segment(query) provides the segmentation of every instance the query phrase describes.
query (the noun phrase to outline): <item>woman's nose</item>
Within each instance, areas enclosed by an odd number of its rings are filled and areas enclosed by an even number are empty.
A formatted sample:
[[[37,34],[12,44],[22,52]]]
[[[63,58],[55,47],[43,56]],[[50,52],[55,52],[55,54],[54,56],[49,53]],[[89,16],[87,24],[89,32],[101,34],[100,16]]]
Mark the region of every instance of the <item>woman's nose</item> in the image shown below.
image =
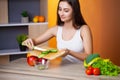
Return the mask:
[[[62,11],[61,10],[59,14],[60,16],[64,15],[64,12]]]

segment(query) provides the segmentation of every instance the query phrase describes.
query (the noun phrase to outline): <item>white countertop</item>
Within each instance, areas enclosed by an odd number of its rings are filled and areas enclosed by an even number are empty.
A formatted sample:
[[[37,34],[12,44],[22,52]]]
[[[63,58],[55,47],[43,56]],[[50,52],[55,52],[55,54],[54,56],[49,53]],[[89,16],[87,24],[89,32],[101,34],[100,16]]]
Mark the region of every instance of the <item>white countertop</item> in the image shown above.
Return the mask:
[[[1,75],[3,74],[6,75],[8,76],[7,77],[11,77],[11,76],[10,75],[14,75],[12,74],[19,76],[17,75],[22,75],[23,77],[23,75],[27,78],[25,79],[21,77],[18,79],[14,77],[16,76],[12,76],[12,77],[13,78],[18,80],[23,79],[21,80],[25,80],[29,78],[31,78],[28,80],[35,80],[35,79],[39,80],[37,79],[42,80],[40,79],[49,80],[120,80],[120,75],[115,77],[104,76],[100,75],[101,76],[95,76],[93,75],[89,76],[85,74],[85,69],[83,65],[84,64],[67,64],[63,62],[61,65],[56,65],[56,63],[52,64],[50,64],[49,68],[46,70],[39,70],[34,67],[29,66],[26,62],[26,58],[21,58],[19,59],[4,65],[0,65],[0,80],[3,79],[7,78],[6,77],[6,76]],[[9,72],[9,75],[7,75],[8,74]]]

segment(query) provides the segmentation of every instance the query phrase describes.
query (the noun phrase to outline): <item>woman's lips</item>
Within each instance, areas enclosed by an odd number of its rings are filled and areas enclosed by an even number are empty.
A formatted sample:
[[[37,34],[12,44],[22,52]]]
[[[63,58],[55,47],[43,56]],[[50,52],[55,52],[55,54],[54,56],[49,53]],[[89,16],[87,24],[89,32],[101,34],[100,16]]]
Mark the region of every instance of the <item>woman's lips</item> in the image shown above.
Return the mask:
[[[61,19],[65,19],[65,17],[60,17]]]

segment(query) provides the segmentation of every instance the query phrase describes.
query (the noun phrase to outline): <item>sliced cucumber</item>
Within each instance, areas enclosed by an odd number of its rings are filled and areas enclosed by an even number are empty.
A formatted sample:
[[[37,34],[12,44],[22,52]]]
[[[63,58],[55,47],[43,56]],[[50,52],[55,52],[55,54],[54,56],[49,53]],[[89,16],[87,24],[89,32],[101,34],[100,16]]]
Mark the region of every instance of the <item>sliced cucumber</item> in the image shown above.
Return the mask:
[[[50,49],[49,51],[52,53],[55,53],[59,50],[55,49]]]
[[[41,58],[45,56],[50,53],[55,53],[59,50],[55,49],[49,49],[51,50],[44,51],[43,50],[39,56],[38,54],[38,58]]]

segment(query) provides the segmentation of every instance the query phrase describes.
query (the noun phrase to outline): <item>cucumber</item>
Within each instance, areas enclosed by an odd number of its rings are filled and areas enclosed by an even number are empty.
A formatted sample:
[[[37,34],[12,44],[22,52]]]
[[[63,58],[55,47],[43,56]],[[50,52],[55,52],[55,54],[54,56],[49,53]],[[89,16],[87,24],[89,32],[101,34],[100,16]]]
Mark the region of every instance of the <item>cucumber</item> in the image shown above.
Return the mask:
[[[91,65],[96,61],[99,59],[101,59],[99,54],[90,54],[84,61],[84,67],[87,67]]]
[[[59,50],[55,49],[50,49],[49,51],[52,53],[55,53]]]
[[[91,54],[86,58],[86,62],[87,64],[93,60],[94,58],[99,57],[101,56],[98,54]]]
[[[41,58],[48,54],[49,54],[50,51],[46,50],[48,51],[42,51],[40,55],[38,55],[38,58]]]
[[[55,53],[59,50],[55,49],[49,49],[51,50],[44,51],[43,50],[39,56],[38,54],[38,58],[41,58],[45,56],[50,53]]]

